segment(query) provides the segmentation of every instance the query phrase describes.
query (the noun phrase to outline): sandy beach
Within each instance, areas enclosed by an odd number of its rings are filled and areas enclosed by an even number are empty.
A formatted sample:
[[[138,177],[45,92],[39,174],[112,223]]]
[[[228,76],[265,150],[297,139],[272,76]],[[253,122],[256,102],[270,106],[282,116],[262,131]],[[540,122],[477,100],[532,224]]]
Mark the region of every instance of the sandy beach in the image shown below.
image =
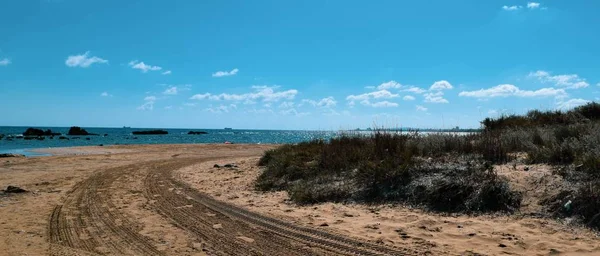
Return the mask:
[[[511,180],[516,188],[526,192],[522,211],[514,215],[485,215],[475,216],[434,214],[398,205],[323,204],[308,206],[297,206],[289,201],[286,192],[266,193],[253,190],[253,182],[261,170],[256,164],[261,154],[275,145],[153,145],[57,148],[35,150],[52,156],[25,158],[0,158],[0,187],[17,186],[30,192],[17,194],[0,194],[0,255],[318,255],[386,254],[413,255],[600,255],[600,238],[589,230],[551,219],[535,217],[537,190],[531,185],[543,181],[545,189],[552,188],[553,181],[548,168],[542,165],[533,167],[527,172],[498,167],[498,172]]]

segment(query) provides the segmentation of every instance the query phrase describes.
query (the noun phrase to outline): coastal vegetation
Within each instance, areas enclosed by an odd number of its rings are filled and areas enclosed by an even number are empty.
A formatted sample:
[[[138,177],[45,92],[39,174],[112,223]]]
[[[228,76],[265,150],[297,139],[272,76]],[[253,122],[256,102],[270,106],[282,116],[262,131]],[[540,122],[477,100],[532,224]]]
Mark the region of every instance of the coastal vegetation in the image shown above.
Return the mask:
[[[407,133],[395,133],[387,131],[374,131],[371,135],[345,134],[327,141],[319,140],[284,146],[266,152],[258,163],[265,167],[255,184],[256,189],[263,191],[286,190],[292,201],[301,204],[311,204],[325,202],[358,202],[371,203],[390,202],[406,204],[437,212],[459,212],[466,213],[489,212],[518,212],[522,199],[522,194],[514,189],[506,178],[494,172],[494,165],[547,164],[552,166],[554,175],[560,176],[565,182],[564,189],[543,200],[545,215],[559,217],[573,217],[581,223],[593,228],[600,228],[600,132],[600,103],[590,103],[567,111],[531,111],[524,115],[508,115],[482,120],[482,132],[459,135],[451,133],[420,134],[416,131]]]

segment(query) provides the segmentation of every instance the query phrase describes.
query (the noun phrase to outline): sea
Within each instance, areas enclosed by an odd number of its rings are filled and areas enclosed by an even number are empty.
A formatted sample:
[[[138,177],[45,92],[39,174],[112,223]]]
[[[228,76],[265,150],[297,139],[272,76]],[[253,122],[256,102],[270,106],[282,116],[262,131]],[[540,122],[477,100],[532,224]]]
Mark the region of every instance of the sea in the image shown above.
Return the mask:
[[[99,135],[89,136],[66,136],[70,127],[32,127],[44,130],[49,129],[56,133],[61,133],[69,140],[61,140],[58,135],[53,137],[47,136],[42,140],[17,138],[29,127],[0,126],[0,134],[4,134],[4,138],[0,140],[0,153],[14,153],[29,156],[40,156],[45,155],[31,151],[32,149],[62,147],[105,145],[151,144],[188,144],[211,143],[221,143],[270,144],[296,143],[318,139],[328,139],[339,135],[340,131],[303,131],[281,130],[253,130],[231,129],[173,129],[151,128],[91,128],[83,127],[86,131]],[[158,129],[168,131],[167,135],[133,135],[132,131],[154,130]],[[188,135],[188,131],[204,131],[208,134]]]

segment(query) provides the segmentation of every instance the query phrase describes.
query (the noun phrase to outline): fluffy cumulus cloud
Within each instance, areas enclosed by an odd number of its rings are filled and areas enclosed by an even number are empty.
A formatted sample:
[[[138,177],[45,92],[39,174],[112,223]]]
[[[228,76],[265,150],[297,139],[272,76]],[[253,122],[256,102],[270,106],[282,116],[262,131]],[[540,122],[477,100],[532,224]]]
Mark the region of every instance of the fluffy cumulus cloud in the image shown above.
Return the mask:
[[[431,86],[430,85],[429,92],[424,94],[424,102],[429,103],[449,103],[449,101],[443,97],[444,95],[444,90],[449,90],[453,89],[453,88],[452,84],[445,80],[435,81]]]
[[[142,71],[143,73],[147,73],[149,71],[158,71],[162,70],[162,67],[158,66],[154,66],[143,63],[145,62],[135,60],[129,62],[128,65],[134,69],[138,69]]]
[[[435,82],[431,85],[429,90],[433,91],[437,91],[453,89],[453,87],[448,81],[444,80],[440,80]]]
[[[219,77],[232,76],[237,74],[239,70],[236,68],[235,68],[230,71],[218,71],[212,74],[213,77]]]
[[[511,6],[504,5],[503,7],[502,5],[502,9],[506,11],[514,11],[518,10],[522,8],[522,6],[519,6],[515,5]]]
[[[140,110],[153,110],[153,108],[154,104],[157,99],[155,96],[148,96],[144,98],[144,103],[136,109]]]
[[[166,89],[163,93],[165,95],[177,95],[178,93],[178,88],[175,86],[170,86],[170,87]]]
[[[416,110],[419,111],[425,112],[429,109],[425,107],[420,105],[416,105]]]
[[[578,106],[584,105],[590,102],[590,101],[583,99],[577,98],[579,99],[570,99],[566,101],[559,101],[557,104],[557,109],[566,110],[568,110]]]
[[[554,85],[558,87],[562,87],[568,89],[576,89],[588,87],[589,83],[584,79],[575,74],[551,75],[551,73],[543,70],[537,70],[539,71],[529,73],[528,77],[537,79],[543,83],[549,83]]]
[[[96,56],[92,56],[92,57],[89,56],[90,52],[88,51],[83,54],[75,55],[68,56],[65,62],[65,64],[69,67],[80,67],[85,68],[89,67],[93,64],[98,63],[103,64],[108,63],[108,60],[106,60]]]
[[[228,113],[233,110],[237,109],[237,105],[235,104],[224,105],[220,104],[222,105],[212,107],[212,105],[205,109],[205,111],[218,114],[223,113]]]
[[[567,96],[567,95],[564,89],[548,88],[543,88],[535,91],[531,90],[523,90],[514,85],[510,84],[502,84],[497,86],[486,89],[482,89],[473,91],[464,91],[459,93],[459,96],[463,97],[484,98],[509,97],[513,96],[518,97],[530,98],[535,97],[563,97]]]
[[[301,105],[306,104],[304,103],[311,105],[315,107],[325,107],[327,108],[334,107],[337,105],[337,101],[331,96],[329,96],[318,101],[306,99],[304,99],[301,101]]]
[[[204,99],[219,101],[219,100],[230,101],[236,101],[253,102],[257,100],[261,100],[265,102],[274,102],[282,100],[290,100],[294,99],[298,92],[297,90],[293,89],[282,91],[277,91],[278,86],[254,86],[251,88],[255,91],[249,93],[239,94],[229,94],[225,93],[217,94],[206,93],[193,95],[190,99],[197,100],[206,100]]]
[[[426,92],[426,90],[418,87],[412,86],[403,90],[404,91],[409,92],[417,94],[421,94],[425,92]]]
[[[415,97],[410,95],[407,95],[403,97],[403,100],[407,101],[411,101],[415,100]]]
[[[527,4],[527,8],[532,9],[536,9],[540,7],[540,3],[534,2],[528,2]]]
[[[0,66],[6,66],[12,63],[11,62],[8,58],[2,58],[4,59],[0,59]]]
[[[382,90],[395,89],[399,89],[403,87],[404,86],[397,82],[392,80],[392,81],[387,82],[383,83],[378,86],[377,85],[377,89]]]
[[[356,95],[350,95],[346,97],[346,100],[350,102],[350,104],[352,104],[356,101],[368,101],[372,99],[386,99],[395,98],[399,96],[398,94],[391,93],[390,91],[386,90],[379,90],[377,91],[372,92]]]
[[[168,70],[161,73],[163,75],[168,75],[172,74],[172,71],[170,70]]]
[[[424,101],[428,103],[449,103],[449,101],[447,99],[443,98],[444,93],[440,91],[436,91],[438,92],[432,92],[424,94],[425,99]]]
[[[391,107],[396,107],[400,106],[396,103],[387,101],[382,101],[371,103],[367,101],[368,102],[361,102],[361,104],[369,106],[378,108]]]

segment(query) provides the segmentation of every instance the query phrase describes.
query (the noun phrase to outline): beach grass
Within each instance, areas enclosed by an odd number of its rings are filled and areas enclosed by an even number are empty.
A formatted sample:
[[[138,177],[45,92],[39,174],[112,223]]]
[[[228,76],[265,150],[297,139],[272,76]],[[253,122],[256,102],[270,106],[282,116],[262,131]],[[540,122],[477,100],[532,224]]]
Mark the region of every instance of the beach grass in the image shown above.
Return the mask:
[[[263,191],[286,190],[293,201],[300,204],[310,204],[326,202],[402,203],[433,211],[470,213],[483,212],[516,212],[520,207],[522,195],[513,189],[507,179],[494,172],[493,165],[519,162],[525,164],[548,164],[553,166],[554,174],[561,176],[568,184],[567,188],[545,202],[547,212],[559,217],[574,217],[590,227],[600,228],[600,132],[600,104],[590,103],[567,111],[532,111],[520,116],[514,115],[482,120],[482,132],[463,135],[448,133],[421,134],[417,132],[399,133],[377,130],[369,135],[345,134],[327,141],[319,140],[284,146],[266,152],[258,163],[266,168],[255,182],[256,189]]]

